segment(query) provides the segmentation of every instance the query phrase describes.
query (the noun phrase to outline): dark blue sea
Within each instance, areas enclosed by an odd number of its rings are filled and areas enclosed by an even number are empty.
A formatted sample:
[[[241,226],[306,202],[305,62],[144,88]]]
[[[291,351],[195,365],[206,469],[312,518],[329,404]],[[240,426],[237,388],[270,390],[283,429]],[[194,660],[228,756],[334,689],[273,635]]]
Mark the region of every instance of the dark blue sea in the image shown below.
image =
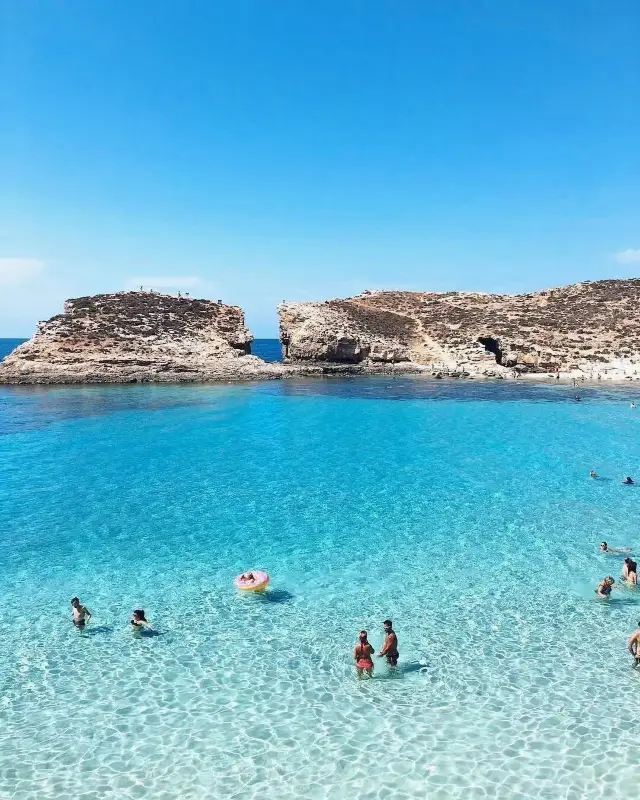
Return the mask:
[[[26,340],[17,338],[0,338],[0,360],[4,359],[4,357],[11,353],[15,348]]]
[[[282,360],[280,341],[276,339],[255,339],[252,344],[252,353],[257,356],[268,362],[274,362]],[[27,340],[24,339],[5,338],[0,338],[0,360],[13,351],[17,346]]]

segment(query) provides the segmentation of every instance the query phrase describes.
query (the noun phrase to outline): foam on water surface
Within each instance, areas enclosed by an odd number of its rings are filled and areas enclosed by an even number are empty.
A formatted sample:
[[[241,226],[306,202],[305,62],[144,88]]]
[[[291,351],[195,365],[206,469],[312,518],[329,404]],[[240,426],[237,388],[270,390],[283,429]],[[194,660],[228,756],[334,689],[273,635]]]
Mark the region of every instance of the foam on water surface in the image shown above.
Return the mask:
[[[585,392],[579,405],[568,388],[478,384],[460,385],[382,378],[222,387],[120,387],[36,390],[0,389],[0,682],[0,796],[14,798],[458,798],[601,798],[634,793],[640,746],[635,696],[640,684],[624,645],[640,616],[640,595],[620,590],[609,604],[597,601],[592,589],[605,574],[620,574],[621,560],[597,553],[600,540],[637,547],[640,488],[620,486],[621,476],[640,475],[639,418],[624,391]],[[400,669],[394,677],[378,659],[374,680],[356,682],[350,653],[363,626],[378,648],[385,617],[392,617],[400,640]],[[249,568],[265,568],[272,576],[271,591],[263,596],[242,596],[232,588],[233,577]],[[161,635],[137,637],[128,629],[131,610],[142,606]],[[95,615],[84,632],[70,625],[69,600],[76,593]],[[590,468],[613,480],[589,481]]]

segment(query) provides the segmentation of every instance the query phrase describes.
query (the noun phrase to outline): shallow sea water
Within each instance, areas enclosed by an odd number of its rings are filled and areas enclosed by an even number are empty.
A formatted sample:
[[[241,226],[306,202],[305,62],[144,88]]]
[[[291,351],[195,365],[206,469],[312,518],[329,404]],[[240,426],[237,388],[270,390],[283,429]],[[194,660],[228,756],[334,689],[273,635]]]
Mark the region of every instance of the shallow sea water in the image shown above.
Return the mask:
[[[639,548],[640,488],[620,486],[621,476],[640,475],[640,411],[631,411],[627,390],[584,390],[581,404],[566,387],[377,378],[286,382],[241,386],[156,386],[22,389],[0,388],[0,796],[10,798],[484,798],[599,798],[637,795],[640,730],[636,699],[640,683],[624,644],[640,617],[640,593],[618,591],[609,603],[596,600],[593,588],[605,574],[620,575],[621,559],[598,554],[599,541]],[[392,617],[400,640],[400,669],[393,676],[379,659],[373,680],[355,680],[350,652],[362,627],[379,647],[384,618]],[[265,596],[240,596],[232,587],[233,576],[248,568],[265,568],[273,578]],[[161,635],[137,638],[128,628],[129,615],[142,606]],[[69,599],[77,593],[95,616],[82,633],[70,624]],[[590,481],[591,467],[610,480]]]

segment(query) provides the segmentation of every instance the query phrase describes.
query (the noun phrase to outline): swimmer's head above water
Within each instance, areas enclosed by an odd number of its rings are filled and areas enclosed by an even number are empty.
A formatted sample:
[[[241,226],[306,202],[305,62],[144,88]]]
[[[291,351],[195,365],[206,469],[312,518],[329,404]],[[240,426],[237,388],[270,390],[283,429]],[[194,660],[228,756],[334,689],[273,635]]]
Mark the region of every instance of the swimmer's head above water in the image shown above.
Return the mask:
[[[607,551],[608,549],[608,545],[606,541],[603,541],[600,546],[600,550],[603,551]]]

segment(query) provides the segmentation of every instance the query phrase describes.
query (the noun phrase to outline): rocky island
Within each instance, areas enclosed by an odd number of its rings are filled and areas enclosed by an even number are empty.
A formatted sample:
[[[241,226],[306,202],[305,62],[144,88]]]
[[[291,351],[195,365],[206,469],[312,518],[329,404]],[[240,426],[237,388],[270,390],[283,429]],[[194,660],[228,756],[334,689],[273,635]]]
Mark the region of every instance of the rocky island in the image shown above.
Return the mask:
[[[211,301],[164,295],[153,292],[123,292],[67,300],[64,313],[40,323],[33,338],[20,346],[0,364],[0,383],[23,384],[170,382],[222,380],[244,380],[280,377],[284,368],[280,364],[270,365],[250,354],[251,334],[244,324],[242,309]]]
[[[640,279],[587,282],[528,294],[508,295],[461,292],[433,293],[393,291],[366,292],[353,298],[315,303],[285,303],[280,306],[280,329],[286,363],[297,364],[330,362],[353,365],[354,369],[375,372],[386,366],[401,371],[429,371],[437,375],[512,377],[547,373],[601,379],[634,379],[640,366],[639,312]]]
[[[279,307],[280,335],[285,363],[269,364],[251,354],[252,333],[246,328],[242,309],[207,300],[145,292],[121,292],[66,301],[63,313],[39,324],[35,335],[0,363],[0,383],[17,384],[231,381],[287,378],[299,375],[401,373],[422,373],[435,376],[506,378],[547,375],[602,380],[636,380],[640,369],[640,279],[588,282],[522,295],[445,292],[368,291],[356,297],[319,302],[285,303]]]

